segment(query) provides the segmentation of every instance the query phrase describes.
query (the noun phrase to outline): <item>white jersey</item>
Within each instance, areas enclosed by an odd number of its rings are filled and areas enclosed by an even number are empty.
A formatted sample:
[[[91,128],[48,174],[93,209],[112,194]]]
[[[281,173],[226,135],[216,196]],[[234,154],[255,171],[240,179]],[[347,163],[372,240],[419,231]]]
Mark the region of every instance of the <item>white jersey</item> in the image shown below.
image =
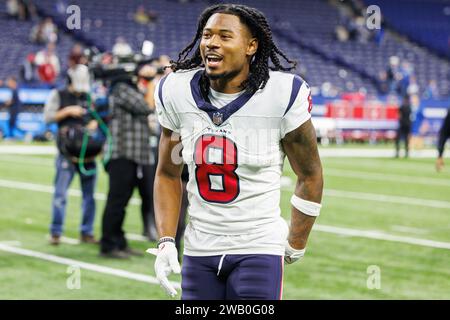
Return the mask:
[[[160,81],[155,91],[156,107],[159,121],[162,126],[180,134],[183,148],[182,157],[189,170],[189,181],[187,185],[189,205],[188,210],[190,221],[185,234],[185,254],[191,255],[244,254],[284,254],[284,241],[287,235],[286,224],[280,216],[280,183],[285,155],[282,149],[281,140],[286,134],[300,126],[310,118],[311,99],[309,86],[299,76],[281,72],[270,72],[270,77],[265,87],[253,94],[245,92],[237,96],[234,100],[219,108],[212,105],[200,92],[199,82],[203,69],[171,73]]]

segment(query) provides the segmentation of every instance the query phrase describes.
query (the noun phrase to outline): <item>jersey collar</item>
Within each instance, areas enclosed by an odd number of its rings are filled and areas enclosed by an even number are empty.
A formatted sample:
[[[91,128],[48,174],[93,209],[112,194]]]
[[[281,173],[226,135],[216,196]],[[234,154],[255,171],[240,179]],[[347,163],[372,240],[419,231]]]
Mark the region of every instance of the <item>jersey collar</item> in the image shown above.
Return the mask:
[[[222,125],[225,121],[242,107],[250,100],[254,93],[245,92],[222,108],[218,108],[214,106],[202,96],[200,88],[200,81],[203,70],[198,70],[200,71],[196,72],[190,83],[191,89],[192,94],[198,108],[203,111],[207,113],[213,123],[218,126]]]

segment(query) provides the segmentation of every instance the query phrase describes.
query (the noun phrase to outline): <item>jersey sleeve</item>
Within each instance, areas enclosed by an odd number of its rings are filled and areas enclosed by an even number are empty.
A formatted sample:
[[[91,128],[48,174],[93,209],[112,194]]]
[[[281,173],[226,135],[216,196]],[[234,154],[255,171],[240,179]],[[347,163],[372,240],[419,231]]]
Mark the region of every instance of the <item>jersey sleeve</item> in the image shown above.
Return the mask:
[[[293,82],[290,101],[287,107],[281,120],[281,138],[284,138],[285,135],[299,127],[304,123],[311,118],[312,101],[310,88],[307,83],[297,76],[295,76]]]
[[[161,79],[155,89],[154,96],[156,108],[157,118],[162,127],[169,129],[174,132],[179,133],[180,129],[179,122],[175,113],[171,102],[168,93],[169,92],[167,86],[170,84],[166,81],[169,76],[169,74]]]

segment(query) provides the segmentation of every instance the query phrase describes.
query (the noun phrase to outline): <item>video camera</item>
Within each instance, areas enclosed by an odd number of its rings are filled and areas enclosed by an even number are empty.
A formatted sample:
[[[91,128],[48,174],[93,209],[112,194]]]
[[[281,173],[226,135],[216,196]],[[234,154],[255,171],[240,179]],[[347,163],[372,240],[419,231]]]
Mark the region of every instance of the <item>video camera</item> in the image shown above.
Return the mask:
[[[110,53],[100,53],[97,48],[90,48],[86,50],[85,54],[88,58],[89,63],[88,66],[94,80],[101,81],[107,86],[109,86],[114,83],[121,82],[133,82],[137,77],[137,73],[141,66],[154,62],[158,58],[152,58],[151,56],[153,52],[153,44],[149,41],[144,41],[141,53],[133,53],[129,55],[115,56]],[[164,68],[158,68],[158,73],[160,74],[164,73]]]

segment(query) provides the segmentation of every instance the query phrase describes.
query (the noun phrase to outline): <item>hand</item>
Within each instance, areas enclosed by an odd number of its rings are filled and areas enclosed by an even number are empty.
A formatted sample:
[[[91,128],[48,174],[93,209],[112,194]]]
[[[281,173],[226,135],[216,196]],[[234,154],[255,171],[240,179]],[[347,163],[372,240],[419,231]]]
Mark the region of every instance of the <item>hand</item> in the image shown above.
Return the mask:
[[[296,249],[291,246],[288,240],[286,240],[285,243],[285,255],[284,259],[287,264],[291,264],[299,260],[304,256],[306,249],[307,248],[300,249]]]
[[[91,120],[86,126],[87,129],[93,131],[95,131],[98,127],[98,122],[95,120]]]
[[[436,161],[436,171],[439,172],[442,170],[445,164],[444,163],[443,157],[438,157]]]
[[[69,116],[79,118],[83,116],[86,112],[86,110],[80,106],[76,105],[72,105],[64,108]]]
[[[162,287],[171,297],[175,297],[177,293],[174,287],[169,281],[167,277],[169,275],[173,272],[177,274],[181,273],[181,268],[178,261],[178,253],[174,243],[172,242],[164,242],[159,245],[158,249],[148,249],[145,251],[156,256],[156,260],[154,265],[156,276],[159,282]]]

